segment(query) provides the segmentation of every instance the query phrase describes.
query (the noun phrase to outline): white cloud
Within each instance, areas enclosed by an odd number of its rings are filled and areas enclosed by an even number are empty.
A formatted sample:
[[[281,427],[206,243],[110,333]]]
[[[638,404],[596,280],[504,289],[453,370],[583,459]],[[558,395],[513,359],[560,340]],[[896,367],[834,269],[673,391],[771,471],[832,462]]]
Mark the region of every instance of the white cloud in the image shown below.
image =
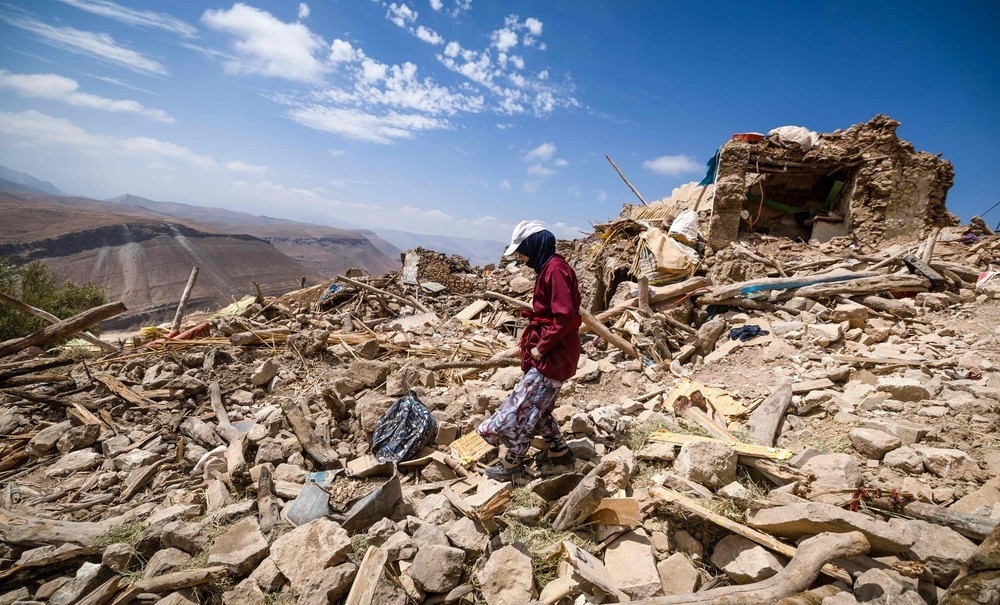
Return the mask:
[[[548,161],[553,158],[557,148],[552,142],[545,142],[525,154],[523,158],[527,161],[537,160],[540,161]]]
[[[434,11],[441,11],[443,7],[443,3],[442,0],[430,0],[429,4]]]
[[[516,33],[510,29],[502,28],[491,33],[491,41],[493,46],[500,52],[506,52],[518,44],[518,37]]]
[[[453,58],[457,57],[461,50],[461,46],[457,42],[453,41],[447,44],[444,50],[444,54],[446,57]]]
[[[149,137],[138,137],[124,138],[90,133],[67,120],[50,116],[34,110],[29,110],[17,113],[0,112],[0,132],[33,143],[51,144],[74,147],[96,151],[104,155],[123,154],[130,157],[143,156],[154,159],[172,159],[181,160],[201,169],[212,169],[218,165],[210,156],[199,154],[186,147],[169,142]]]
[[[405,4],[398,4],[393,3],[389,5],[386,17],[390,19],[393,23],[404,29],[409,23],[413,23],[416,19],[418,14]]]
[[[245,73],[276,77],[303,82],[314,82],[319,80],[330,68],[316,56],[326,48],[326,42],[301,23],[284,23],[269,13],[237,2],[229,10],[206,10],[201,19],[208,27],[231,34],[235,39],[233,46],[236,56],[226,61],[226,69],[233,73]]]
[[[88,12],[110,18],[134,26],[159,29],[190,39],[197,38],[197,29],[188,23],[182,20],[167,14],[128,8],[107,0],[59,0],[62,2]]]
[[[509,180],[505,179],[502,179],[499,184],[502,191],[509,191],[513,188]]]
[[[109,35],[81,30],[70,27],[55,27],[32,19],[22,18],[0,13],[0,19],[14,26],[33,33],[46,43],[79,54],[87,55],[137,72],[158,75],[167,75],[167,70],[162,64],[135,51],[121,46]]]
[[[261,174],[267,171],[267,167],[265,166],[254,165],[237,160],[223,164],[225,168],[233,172],[239,173],[256,174]]]
[[[678,175],[688,173],[697,172],[703,170],[703,165],[694,159],[686,155],[665,155],[651,160],[643,161],[642,166],[648,170],[661,174],[670,175]]]
[[[416,28],[415,35],[421,40],[433,45],[438,45],[444,43],[444,38],[434,31],[421,25]]]
[[[600,190],[600,188],[597,192],[596,198],[598,202],[605,202],[608,198],[607,192],[604,190]]]
[[[527,170],[528,173],[538,176],[547,176],[553,174],[555,171],[540,164],[532,164]]]
[[[566,196],[570,198],[574,199],[578,199],[582,196],[582,191],[577,185],[572,185],[567,188]]]
[[[118,143],[129,152],[183,160],[195,166],[208,169],[213,167],[217,164],[211,157],[198,154],[183,146],[149,137],[132,137],[134,138],[119,139]]]
[[[335,39],[331,44],[329,57],[330,61],[334,63],[353,62],[359,58],[359,51],[355,50],[349,42],[339,39]]]
[[[346,151],[342,149],[333,149],[329,150],[329,155],[334,158],[343,157],[346,153]]]
[[[535,180],[530,180],[522,183],[522,191],[527,194],[532,194],[537,192],[539,188],[539,181]]]
[[[298,13],[297,17],[299,21],[306,19],[310,16],[310,8],[308,4],[304,3],[300,3],[298,9]]]
[[[113,100],[78,91],[79,85],[75,80],[54,74],[13,74],[0,68],[0,87],[13,90],[22,96],[55,100],[75,106],[105,111],[136,114],[164,122],[173,122],[173,118],[162,110],[147,108],[134,100]]]
[[[524,25],[528,30],[532,36],[538,37],[542,35],[543,24],[540,20],[530,17],[525,20]]]
[[[558,158],[552,161],[553,165],[557,167],[565,167],[569,165],[569,162],[564,159]]]
[[[330,107],[314,105],[291,109],[288,113],[289,117],[301,124],[314,129],[339,135],[351,140],[387,144],[399,139],[412,139],[419,131],[447,128],[451,125],[445,120],[427,116],[390,112],[385,115],[376,115],[355,109]]]

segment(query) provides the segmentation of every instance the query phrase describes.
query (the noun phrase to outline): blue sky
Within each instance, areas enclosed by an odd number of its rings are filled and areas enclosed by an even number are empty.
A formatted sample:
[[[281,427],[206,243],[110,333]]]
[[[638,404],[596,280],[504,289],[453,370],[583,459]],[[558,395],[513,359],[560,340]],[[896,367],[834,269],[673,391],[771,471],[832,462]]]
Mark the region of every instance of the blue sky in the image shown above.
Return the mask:
[[[665,198],[675,186],[703,177],[705,162],[733,132],[760,131],[791,124],[832,132],[884,112],[902,122],[898,133],[921,150],[941,154],[955,164],[956,178],[947,205],[964,220],[997,202],[1000,122],[996,108],[1000,56],[994,28],[1000,20],[1000,4],[986,2],[826,3],[760,2],[538,2],[466,0],[271,2],[52,0],[0,2],[0,164],[49,180],[65,191],[104,199],[124,193],[314,222],[506,240],[511,225],[524,218],[539,218],[564,238],[615,215],[633,197],[603,157],[609,153],[647,200]],[[985,218],[1000,222],[1000,208]]]

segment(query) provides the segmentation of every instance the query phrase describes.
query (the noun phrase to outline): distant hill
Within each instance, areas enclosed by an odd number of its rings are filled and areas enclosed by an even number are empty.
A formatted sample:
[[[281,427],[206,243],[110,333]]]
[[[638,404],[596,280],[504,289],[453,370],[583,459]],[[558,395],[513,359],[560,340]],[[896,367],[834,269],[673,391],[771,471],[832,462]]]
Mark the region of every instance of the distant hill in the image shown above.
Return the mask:
[[[112,199],[107,202],[148,210],[164,216],[182,219],[225,233],[253,235],[264,239],[311,271],[328,278],[333,277],[351,267],[358,267],[374,275],[380,275],[399,268],[398,250],[393,254],[385,254],[367,237],[365,232],[299,222],[212,207],[204,207],[175,202],[151,200],[127,194]]]
[[[152,211],[85,199],[0,192],[0,256],[10,257],[18,264],[36,260],[43,261],[58,278],[79,283],[93,282],[104,287],[109,299],[124,301],[129,313],[106,322],[106,327],[133,327],[139,324],[168,322],[193,265],[201,268],[189,307],[192,311],[223,306],[254,291],[252,283],[256,281],[267,294],[280,294],[297,288],[303,276],[315,283],[320,277],[263,239],[251,235],[210,232],[175,219],[163,218]],[[96,205],[126,209],[118,213],[103,209],[94,209]]]
[[[507,244],[497,241],[460,237],[418,234],[402,231],[380,229],[376,231],[381,237],[402,250],[409,250],[419,246],[447,254],[457,254],[468,259],[472,265],[483,266],[500,261],[501,255]]]
[[[5,183],[0,183],[0,188],[7,190],[20,191],[27,191],[32,190],[53,195],[66,195],[52,184],[52,183],[38,179],[27,173],[13,170],[0,165],[0,178],[22,188],[12,188]]]

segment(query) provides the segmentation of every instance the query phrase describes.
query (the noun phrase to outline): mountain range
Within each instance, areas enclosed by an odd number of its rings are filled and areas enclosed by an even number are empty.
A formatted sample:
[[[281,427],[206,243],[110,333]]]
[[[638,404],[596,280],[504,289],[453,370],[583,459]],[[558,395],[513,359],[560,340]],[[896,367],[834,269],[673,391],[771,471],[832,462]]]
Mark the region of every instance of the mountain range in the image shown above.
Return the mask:
[[[168,320],[193,265],[201,268],[190,306],[193,310],[222,306],[254,291],[252,284],[257,282],[266,295],[297,289],[302,280],[315,284],[355,266],[375,276],[400,268],[401,250],[419,246],[462,256],[483,264],[497,260],[504,244],[473,239],[421,235],[403,232],[378,232],[332,227],[168,201],[157,201],[127,194],[106,201],[66,195],[49,182],[0,166],[0,254],[19,263],[43,260],[58,278],[79,283],[93,282],[103,286],[110,300],[123,300],[130,312],[105,323],[105,327],[129,327]]]

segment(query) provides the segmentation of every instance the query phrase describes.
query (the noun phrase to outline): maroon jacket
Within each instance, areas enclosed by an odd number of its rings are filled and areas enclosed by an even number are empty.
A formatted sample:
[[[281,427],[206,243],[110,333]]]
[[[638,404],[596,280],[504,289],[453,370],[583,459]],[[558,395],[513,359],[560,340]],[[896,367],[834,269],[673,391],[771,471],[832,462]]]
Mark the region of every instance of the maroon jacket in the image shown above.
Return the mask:
[[[579,309],[581,301],[576,274],[562,256],[554,255],[536,277],[533,298],[533,311],[528,313],[530,320],[522,335],[520,343],[521,369],[526,372],[535,366],[542,375],[554,380],[564,381],[572,377],[576,371],[581,349],[579,330],[581,323]],[[531,357],[530,351],[535,346],[543,356],[537,361]]]

